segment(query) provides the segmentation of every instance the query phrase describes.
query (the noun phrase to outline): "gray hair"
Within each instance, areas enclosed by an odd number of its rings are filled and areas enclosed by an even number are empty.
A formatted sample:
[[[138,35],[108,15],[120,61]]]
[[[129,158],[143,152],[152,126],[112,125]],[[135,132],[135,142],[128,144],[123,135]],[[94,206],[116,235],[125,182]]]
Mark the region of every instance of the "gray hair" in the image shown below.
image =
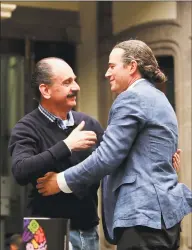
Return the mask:
[[[151,49],[143,42],[139,40],[129,40],[127,41],[121,42],[117,44],[114,48],[120,48],[124,50],[124,53],[122,57],[124,64],[127,64],[134,60],[136,61],[138,65],[138,69],[142,77],[145,78],[151,82],[155,84],[156,83],[162,83],[166,82],[167,79],[163,72],[159,69],[159,66],[157,61]]]
[[[52,83],[52,79],[51,81],[53,75],[51,67],[48,62],[45,61],[47,60],[40,60],[36,65],[34,71],[32,75],[31,82],[31,87],[33,88],[34,92],[34,96],[37,101],[40,101],[41,95],[39,88],[40,84],[44,83],[45,84],[50,84]]]

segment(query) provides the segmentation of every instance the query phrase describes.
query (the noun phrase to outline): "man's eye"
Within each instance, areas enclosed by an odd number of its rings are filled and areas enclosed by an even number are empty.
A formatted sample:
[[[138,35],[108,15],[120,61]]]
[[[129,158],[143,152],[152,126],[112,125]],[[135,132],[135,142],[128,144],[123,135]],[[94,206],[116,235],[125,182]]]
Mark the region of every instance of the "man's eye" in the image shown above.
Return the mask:
[[[69,85],[70,83],[70,81],[66,81],[65,80],[64,85]]]

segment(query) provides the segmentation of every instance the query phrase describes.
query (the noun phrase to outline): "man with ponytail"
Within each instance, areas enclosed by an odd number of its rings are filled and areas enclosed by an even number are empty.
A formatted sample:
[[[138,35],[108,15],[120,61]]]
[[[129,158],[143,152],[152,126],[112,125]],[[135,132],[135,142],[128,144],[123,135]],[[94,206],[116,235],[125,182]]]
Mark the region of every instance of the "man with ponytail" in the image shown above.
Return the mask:
[[[58,174],[53,173],[38,180],[38,188],[40,193],[45,196],[60,192],[73,193],[81,199],[84,188],[104,178],[102,183],[103,197],[103,222],[105,234],[108,241],[117,245],[117,250],[175,250],[179,248],[180,230],[180,224],[184,216],[190,213],[192,208],[192,192],[183,184],[178,182],[178,176],[172,165],[172,157],[178,146],[178,125],[175,113],[166,96],[154,86],[166,82],[166,77],[160,69],[152,51],[144,42],[137,40],[129,40],[117,44],[110,53],[109,60],[109,65],[106,75],[110,83],[111,91],[117,94],[117,97],[112,105],[109,115],[107,128],[100,145],[88,158],[77,165]]]

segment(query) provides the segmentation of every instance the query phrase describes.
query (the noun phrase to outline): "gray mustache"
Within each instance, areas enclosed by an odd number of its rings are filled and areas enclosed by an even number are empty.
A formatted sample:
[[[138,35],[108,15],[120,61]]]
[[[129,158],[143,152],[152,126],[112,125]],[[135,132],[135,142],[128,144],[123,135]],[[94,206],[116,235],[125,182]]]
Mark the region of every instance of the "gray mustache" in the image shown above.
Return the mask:
[[[78,96],[77,95],[77,92],[73,92],[73,93],[67,95],[67,98],[74,97]]]

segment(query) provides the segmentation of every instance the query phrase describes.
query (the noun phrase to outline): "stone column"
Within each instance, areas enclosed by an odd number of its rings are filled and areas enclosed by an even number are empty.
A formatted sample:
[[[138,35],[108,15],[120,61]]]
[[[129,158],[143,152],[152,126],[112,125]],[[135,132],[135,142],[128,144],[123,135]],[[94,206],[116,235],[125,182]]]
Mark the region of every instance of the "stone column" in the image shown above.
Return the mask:
[[[111,2],[79,2],[79,6],[81,35],[81,41],[77,48],[77,70],[78,82],[80,85],[81,90],[79,94],[78,101],[78,105],[77,110],[88,114],[96,119],[100,122],[103,127],[105,127],[107,119],[108,113],[109,108],[111,104],[111,95],[106,84],[104,80],[105,68],[107,68],[108,56],[110,54],[103,53],[102,47],[103,49],[102,41],[105,48],[105,41],[102,39],[105,39],[105,35],[109,38],[109,33],[111,34]],[[99,203],[99,208],[98,208],[100,220],[99,230],[100,242],[100,250],[114,249],[105,241],[102,228],[101,207],[101,196],[100,194],[101,190],[98,191]]]
[[[77,48],[77,72],[78,78],[77,80],[81,88],[78,99],[78,111],[84,112],[98,120],[98,90],[97,71],[98,73],[97,66],[97,27],[96,6],[96,2],[79,2],[80,21],[81,37],[81,41]]]
[[[191,72],[192,64],[192,32],[191,21],[192,15],[191,17],[192,9],[192,2],[177,2],[178,14],[178,20],[181,27],[178,37],[180,45],[181,58],[178,69],[180,74],[180,78],[178,81],[178,85],[176,91],[176,109],[179,125],[179,146],[182,150],[181,160],[180,181],[184,183],[192,190],[192,145],[191,141],[192,135],[192,80]],[[181,244],[181,250],[187,250],[192,249],[192,218],[191,214],[184,218],[182,223]]]
[[[107,2],[99,1],[97,5],[98,35],[98,80],[99,110],[99,119],[101,123],[105,128],[107,124],[109,110],[111,106],[112,102],[112,95],[110,89],[109,83],[108,82],[105,78],[105,74],[107,70],[108,66],[109,55],[114,45],[113,39],[112,28],[112,2]]]
[[[105,128],[107,124],[109,110],[111,106],[112,102],[112,96],[109,85],[105,78],[105,74],[108,67],[108,62],[109,54],[112,48],[112,39],[110,39],[112,36],[112,2],[108,2],[98,1],[97,4],[97,13],[98,35],[98,95],[99,101],[98,105],[99,111],[99,120],[103,127]],[[105,239],[103,232],[102,223],[101,219],[100,225],[100,246],[101,250],[114,250],[115,246],[110,245]],[[101,212],[101,201],[99,207]],[[101,214],[100,217],[101,218]]]

